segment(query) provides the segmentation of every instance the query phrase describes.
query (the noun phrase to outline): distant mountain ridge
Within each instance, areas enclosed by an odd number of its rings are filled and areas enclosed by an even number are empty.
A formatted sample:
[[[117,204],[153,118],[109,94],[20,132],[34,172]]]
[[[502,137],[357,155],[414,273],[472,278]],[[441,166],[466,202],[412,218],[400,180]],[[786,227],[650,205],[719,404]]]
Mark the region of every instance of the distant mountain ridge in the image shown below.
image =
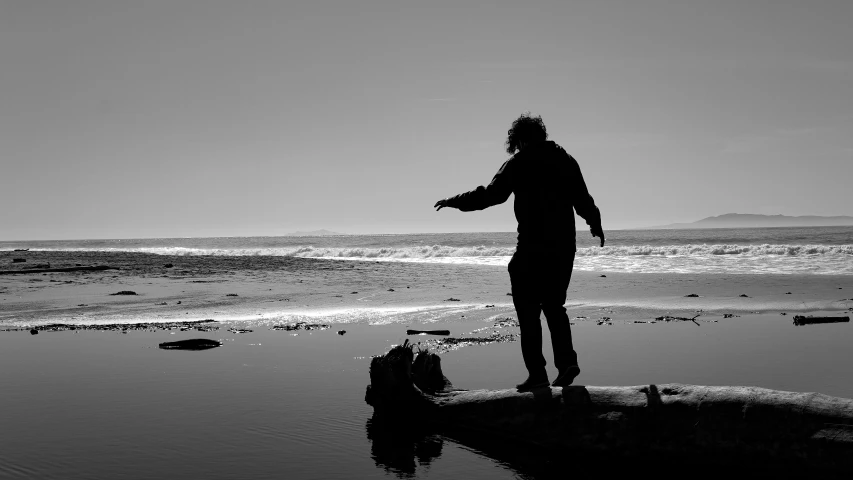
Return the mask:
[[[796,227],[829,226],[853,226],[853,216],[816,216],[812,215],[802,216],[748,214],[729,213],[721,215],[709,217],[690,223],[676,223],[659,226],[647,227],[651,229],[690,229],[713,228],[749,228],[772,227]]]
[[[347,235],[347,234],[321,229],[322,230],[306,231],[298,231],[286,234],[286,236],[318,236],[341,235]]]

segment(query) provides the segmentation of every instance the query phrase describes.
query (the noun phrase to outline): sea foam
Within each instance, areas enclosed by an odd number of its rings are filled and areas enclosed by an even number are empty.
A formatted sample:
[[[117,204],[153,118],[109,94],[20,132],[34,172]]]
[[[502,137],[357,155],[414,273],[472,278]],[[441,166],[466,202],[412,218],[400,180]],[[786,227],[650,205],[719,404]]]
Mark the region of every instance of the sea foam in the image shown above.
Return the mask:
[[[853,275],[853,245],[785,244],[688,244],[684,245],[624,245],[577,248],[575,270],[651,273],[822,274]],[[206,248],[174,247],[34,248],[30,251],[57,251],[118,253],[122,252],[155,254],[169,256],[266,256],[312,258],[358,261],[381,261],[506,266],[515,252],[515,247],[499,246],[464,246],[430,245],[383,247],[317,247],[309,245],[256,248]],[[555,248],[550,254],[556,258],[567,252]]]

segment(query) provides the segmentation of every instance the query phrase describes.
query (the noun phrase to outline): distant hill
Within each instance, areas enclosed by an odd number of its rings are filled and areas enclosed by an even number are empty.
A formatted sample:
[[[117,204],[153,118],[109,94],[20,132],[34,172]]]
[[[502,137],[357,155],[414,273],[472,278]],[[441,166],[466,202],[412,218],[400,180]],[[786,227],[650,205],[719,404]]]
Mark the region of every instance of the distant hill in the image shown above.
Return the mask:
[[[309,231],[296,231],[285,235],[288,236],[319,236],[340,235],[345,235],[347,234],[335,232],[323,229],[319,230]]]
[[[796,216],[774,215],[746,214],[730,213],[722,215],[709,217],[690,223],[676,223],[667,225],[648,227],[650,229],[691,229],[714,228],[748,228],[771,227],[800,227],[823,226],[853,226],[853,217],[849,216]]]

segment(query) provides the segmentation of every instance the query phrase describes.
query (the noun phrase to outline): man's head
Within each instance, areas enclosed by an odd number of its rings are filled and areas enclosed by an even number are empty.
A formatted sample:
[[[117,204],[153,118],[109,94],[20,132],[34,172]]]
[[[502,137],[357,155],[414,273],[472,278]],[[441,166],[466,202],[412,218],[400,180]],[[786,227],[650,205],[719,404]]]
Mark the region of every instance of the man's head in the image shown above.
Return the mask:
[[[512,122],[511,128],[508,131],[507,139],[505,143],[507,153],[512,155],[521,149],[524,145],[547,140],[547,131],[541,116],[532,116],[529,112],[525,112]]]

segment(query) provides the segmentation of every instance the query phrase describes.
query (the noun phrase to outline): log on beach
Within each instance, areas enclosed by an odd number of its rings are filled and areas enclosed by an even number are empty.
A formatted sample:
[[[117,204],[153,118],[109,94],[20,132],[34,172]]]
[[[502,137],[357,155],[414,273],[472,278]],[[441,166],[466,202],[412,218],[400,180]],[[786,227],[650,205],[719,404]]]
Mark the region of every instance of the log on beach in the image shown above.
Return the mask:
[[[35,269],[7,270],[0,270],[0,275],[18,274],[37,273],[66,272],[85,271],[96,271],[109,270],[113,269],[118,270],[118,267],[102,266],[82,266],[78,267],[49,268]]]
[[[467,432],[483,441],[520,442],[559,452],[584,452],[609,458],[676,458],[688,462],[740,465],[744,462],[757,467],[766,465],[824,469],[829,472],[853,472],[853,400],[812,393],[785,392],[753,387],[684,385],[680,384],[629,386],[572,386],[561,388],[547,387],[528,392],[514,390],[456,390],[442,373],[439,356],[423,351],[416,352],[406,343],[372,360],[365,401],[374,407],[374,416],[408,424],[434,425],[444,432]]]
[[[849,322],[850,320],[848,316],[840,317],[832,317],[804,316],[796,315],[793,320],[794,325],[801,326],[799,325],[817,324],[836,323]]]
[[[190,350],[204,350],[217,347],[222,346],[222,342],[208,339],[189,339],[170,342],[164,342],[159,344],[159,349]]]

